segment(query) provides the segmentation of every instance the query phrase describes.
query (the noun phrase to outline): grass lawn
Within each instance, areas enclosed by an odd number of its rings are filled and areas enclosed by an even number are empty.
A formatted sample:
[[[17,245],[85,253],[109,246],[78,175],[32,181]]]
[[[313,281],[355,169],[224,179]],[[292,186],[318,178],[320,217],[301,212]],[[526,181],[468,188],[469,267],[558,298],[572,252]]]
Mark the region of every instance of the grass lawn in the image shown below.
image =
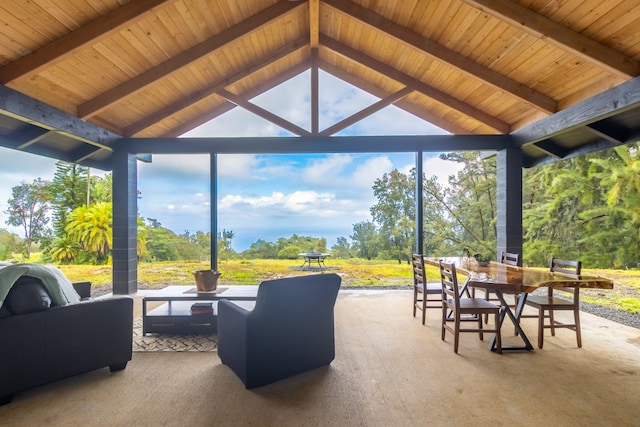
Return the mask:
[[[400,264],[396,261],[370,261],[359,259],[342,260],[329,258],[326,262],[328,267],[339,267],[339,270],[329,271],[341,274],[343,287],[390,287],[411,289],[412,281],[412,267],[406,263]],[[582,301],[598,304],[633,313],[640,314],[640,270],[600,270],[584,269],[583,274],[604,276],[615,281],[614,290],[582,290],[581,295]],[[263,280],[289,276],[309,274],[309,272],[293,271],[289,267],[301,266],[301,260],[231,260],[219,262],[218,269],[222,274],[218,283],[225,285],[249,285],[258,284]],[[143,289],[161,288],[171,285],[195,285],[193,271],[210,268],[209,262],[156,262],[154,263],[139,263],[138,268],[138,288]],[[67,266],[63,265],[59,268],[73,281],[90,280],[96,289],[111,290],[111,266],[75,265]],[[434,268],[427,267],[429,281],[439,281],[438,270]]]

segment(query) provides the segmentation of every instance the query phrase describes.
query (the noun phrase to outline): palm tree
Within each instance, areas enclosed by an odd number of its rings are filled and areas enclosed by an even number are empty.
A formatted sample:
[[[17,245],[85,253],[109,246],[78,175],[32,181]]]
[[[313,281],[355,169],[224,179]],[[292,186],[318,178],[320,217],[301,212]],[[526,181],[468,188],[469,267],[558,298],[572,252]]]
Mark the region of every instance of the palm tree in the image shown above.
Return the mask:
[[[65,229],[66,232],[71,239],[79,244],[85,251],[95,253],[98,262],[105,262],[112,247],[112,203],[100,202],[92,205],[90,207],[84,206],[77,208],[69,215]]]

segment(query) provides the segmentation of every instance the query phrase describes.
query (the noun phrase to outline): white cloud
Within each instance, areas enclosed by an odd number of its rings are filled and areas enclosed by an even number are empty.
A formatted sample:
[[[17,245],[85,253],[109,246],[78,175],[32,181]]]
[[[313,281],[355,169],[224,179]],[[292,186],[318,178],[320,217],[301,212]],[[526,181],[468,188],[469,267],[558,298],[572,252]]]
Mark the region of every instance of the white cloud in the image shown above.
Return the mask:
[[[384,173],[388,173],[395,167],[388,156],[379,156],[367,160],[361,164],[357,166],[352,176],[351,184],[359,188],[370,190],[375,180],[381,178]]]
[[[330,154],[326,158],[318,159],[314,159],[308,167],[303,172],[305,182],[310,184],[323,186],[328,184],[330,182],[335,183],[338,178],[349,164],[351,164],[353,160],[352,156],[347,154]]]
[[[437,156],[426,159],[423,163],[423,170],[426,177],[436,176],[439,184],[443,186],[448,186],[448,179],[450,175],[456,175],[464,167],[459,163],[454,162],[441,159]]]

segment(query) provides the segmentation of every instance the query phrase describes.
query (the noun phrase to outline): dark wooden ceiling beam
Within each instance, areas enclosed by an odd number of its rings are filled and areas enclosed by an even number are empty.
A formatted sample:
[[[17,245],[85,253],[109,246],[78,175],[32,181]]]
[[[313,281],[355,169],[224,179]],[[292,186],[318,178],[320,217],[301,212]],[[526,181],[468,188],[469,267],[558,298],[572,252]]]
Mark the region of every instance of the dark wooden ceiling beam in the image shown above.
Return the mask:
[[[90,118],[125,98],[133,95],[159,80],[204,57],[236,40],[260,29],[274,20],[297,7],[301,7],[302,3],[290,2],[279,2],[238,24],[211,37],[188,50],[183,52],[110,90],[78,106],[78,116],[85,119]]]
[[[579,127],[585,126],[631,109],[640,107],[640,77],[637,77],[620,85],[567,108],[557,113],[511,133],[519,146],[548,139],[561,134],[569,132]]]
[[[434,135],[406,136],[392,135],[390,136],[353,136],[265,137],[191,138],[139,138],[127,139],[122,143],[130,153],[173,154],[206,153],[231,154],[269,154],[302,153],[376,153],[409,152],[476,151],[480,150],[487,151],[502,150],[511,146],[511,135]]]
[[[426,110],[417,107],[412,103],[401,99],[393,105],[419,118],[453,134],[467,134],[471,132],[449,121]],[[378,86],[355,76],[325,61],[321,61],[320,68],[324,71],[352,85],[361,90],[379,98],[384,98],[390,94]]]
[[[236,107],[236,104],[226,101],[217,107],[188,121],[181,122],[180,126],[176,127],[169,132],[164,133],[164,137],[177,137],[209,121],[214,119]],[[251,99],[288,80],[307,70],[309,67],[308,63],[303,62],[278,74],[271,79],[267,81],[262,85],[254,87],[242,94],[242,98]]]
[[[112,144],[121,138],[121,136],[87,122],[35,99],[20,93],[3,85],[0,85],[0,113],[48,130],[53,130],[77,140],[112,151]]]
[[[173,115],[208,97],[246,77],[307,46],[309,39],[303,38],[294,41],[269,52],[267,57],[263,58],[259,61],[244,67],[239,71],[231,75],[226,76],[222,79],[200,89],[196,92],[179,99],[175,102],[147,116],[143,119],[126,127],[122,133],[126,136],[134,136],[140,132]]]
[[[603,68],[619,77],[626,79],[638,76],[639,68],[638,61],[549,19],[536,13],[531,10],[512,1],[488,0],[463,0],[468,4],[484,12],[510,24],[540,39],[581,58],[590,63]]]
[[[443,104],[494,129],[500,133],[509,133],[511,129],[509,125],[501,120],[452,96],[407,75],[400,71],[338,41],[327,36],[321,34],[320,37],[321,44],[325,47],[346,58],[374,70],[387,77],[412,88],[418,92]]]
[[[152,11],[169,0],[136,0],[125,4],[65,35],[29,54],[9,63],[0,69],[0,83],[5,84],[17,79],[31,77],[43,69],[65,59],[80,49],[91,44],[94,44],[110,36],[141,16]]]
[[[568,159],[592,153],[609,149],[614,147],[617,145],[603,139],[600,139],[591,143],[583,145],[566,153],[566,155],[561,159]],[[529,156],[523,159],[523,167],[527,168],[545,165],[555,162],[558,158],[554,156],[537,157],[535,158]]]
[[[352,2],[347,2],[331,0],[326,0],[325,3],[336,10],[352,17],[369,26],[390,36],[402,43],[416,48],[439,61],[445,62],[474,79],[479,79],[497,89],[513,96],[525,102],[546,113],[553,113],[557,111],[557,102],[551,98],[474,61],[447,48],[434,41],[427,39],[404,27]]]
[[[356,123],[405,97],[413,91],[414,88],[406,87],[396,92],[391,94],[369,106],[361,110],[333,125],[323,130],[319,135],[326,136],[332,135]]]

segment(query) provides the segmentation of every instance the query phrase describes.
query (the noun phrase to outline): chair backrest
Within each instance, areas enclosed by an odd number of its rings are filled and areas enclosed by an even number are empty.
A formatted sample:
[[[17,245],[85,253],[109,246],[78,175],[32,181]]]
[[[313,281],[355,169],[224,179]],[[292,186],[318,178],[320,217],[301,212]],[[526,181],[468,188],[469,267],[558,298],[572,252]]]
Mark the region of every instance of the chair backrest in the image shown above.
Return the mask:
[[[558,259],[552,256],[550,266],[550,271],[553,273],[557,273],[568,276],[573,277],[578,277],[581,273],[581,261],[575,261]]]
[[[519,254],[515,253],[512,253],[503,251],[501,255],[501,263],[508,265],[514,266],[518,266],[519,258]]]
[[[332,315],[341,282],[341,277],[335,273],[300,276],[264,281],[259,285],[255,307],[252,311],[251,316],[270,316],[274,315],[281,318],[293,319],[320,316],[330,313]]]
[[[414,286],[424,285],[426,281],[424,260],[422,254],[412,254],[412,266],[413,270]]]
[[[440,269],[440,273],[442,286],[443,295],[443,302],[447,302],[448,299],[453,299],[456,307],[460,306],[459,305],[460,297],[456,272],[455,263],[448,263],[440,261],[439,265]]]
[[[581,273],[581,261],[564,260],[551,257],[550,271],[555,274],[555,273],[572,278],[578,278]],[[556,287],[555,289],[573,294],[575,304],[578,304],[579,292],[579,286],[564,286],[562,287]],[[553,294],[553,288],[549,288],[549,295]]]

